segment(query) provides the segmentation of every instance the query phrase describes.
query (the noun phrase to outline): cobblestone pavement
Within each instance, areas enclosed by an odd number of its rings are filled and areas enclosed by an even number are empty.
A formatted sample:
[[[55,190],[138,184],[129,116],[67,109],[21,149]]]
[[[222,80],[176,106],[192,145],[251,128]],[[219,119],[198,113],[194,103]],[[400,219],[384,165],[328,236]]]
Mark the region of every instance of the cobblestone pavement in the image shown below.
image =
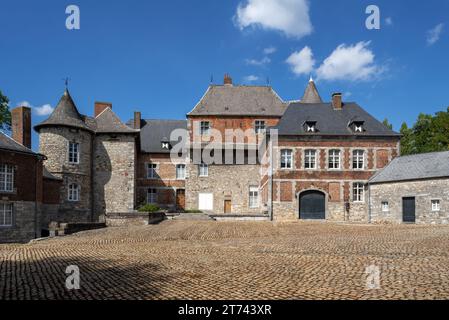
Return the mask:
[[[166,221],[158,225],[124,228],[111,228],[80,233],[75,235],[35,242],[24,245],[0,245],[0,299],[379,299],[449,299],[449,227],[347,225],[330,223],[213,222],[203,221]],[[65,289],[65,270],[68,265],[78,265],[81,276],[80,290]],[[380,267],[380,289],[367,289],[366,267],[373,265]]]

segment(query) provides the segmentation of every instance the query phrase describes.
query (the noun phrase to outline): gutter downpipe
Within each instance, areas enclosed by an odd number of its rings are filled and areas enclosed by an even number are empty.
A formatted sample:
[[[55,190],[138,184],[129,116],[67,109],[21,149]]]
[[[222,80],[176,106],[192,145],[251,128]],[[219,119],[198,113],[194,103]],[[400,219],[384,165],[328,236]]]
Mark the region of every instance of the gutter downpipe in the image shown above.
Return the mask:
[[[371,185],[368,181],[368,223],[371,224]]]

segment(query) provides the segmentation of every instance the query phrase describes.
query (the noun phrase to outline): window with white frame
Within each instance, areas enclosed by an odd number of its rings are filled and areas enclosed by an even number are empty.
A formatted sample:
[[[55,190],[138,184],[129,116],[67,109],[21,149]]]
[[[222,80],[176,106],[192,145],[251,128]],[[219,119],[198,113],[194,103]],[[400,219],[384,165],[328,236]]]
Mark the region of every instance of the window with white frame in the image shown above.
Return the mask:
[[[259,206],[259,188],[257,187],[250,187],[249,194],[249,207],[252,208],[258,208]]]
[[[305,159],[304,161],[305,169],[316,169],[316,150],[305,150]]]
[[[80,200],[80,187],[79,185],[75,183],[71,183],[68,187],[68,200],[72,202],[76,202]]]
[[[199,173],[199,177],[208,177],[209,170],[208,170],[209,168],[207,164],[206,164],[203,163],[198,166]]]
[[[209,135],[210,133],[210,122],[208,121],[201,121],[200,124],[200,134],[203,135]]]
[[[281,160],[280,165],[281,169],[292,169],[293,165],[292,150],[284,149],[285,150],[281,150]]]
[[[355,124],[354,127],[354,131],[357,133],[362,133],[363,131],[363,125],[361,124]]]
[[[265,121],[261,120],[256,120],[255,123],[255,132],[256,134],[260,134],[265,132]]]
[[[184,164],[178,164],[176,167],[176,179],[183,180],[186,178],[186,165]]]
[[[329,169],[340,169],[341,162],[340,157],[341,153],[340,150],[329,150],[328,165]]]
[[[384,200],[381,204],[382,212],[389,212],[389,202],[385,201]]]
[[[353,150],[353,169],[357,170],[361,170],[364,169],[364,150]]]
[[[14,190],[14,168],[12,165],[4,164],[0,164],[0,192],[13,192]]]
[[[11,203],[0,203],[0,225],[1,227],[5,227],[12,226],[13,222],[13,204]]]
[[[147,178],[150,179],[156,179],[158,177],[157,172],[157,164],[149,163],[147,165]]]
[[[364,202],[364,184],[359,182],[355,182],[357,183],[353,183],[353,201],[356,202]]]
[[[149,188],[147,194],[147,203],[150,204],[157,204],[157,189],[151,188]]]
[[[316,131],[316,127],[315,123],[306,123],[306,132],[312,133]]]
[[[74,164],[79,164],[79,160],[80,152],[79,147],[80,147],[79,143],[73,142],[69,142],[69,163]]]
[[[436,199],[432,200],[431,201],[432,211],[440,211],[440,200]]]

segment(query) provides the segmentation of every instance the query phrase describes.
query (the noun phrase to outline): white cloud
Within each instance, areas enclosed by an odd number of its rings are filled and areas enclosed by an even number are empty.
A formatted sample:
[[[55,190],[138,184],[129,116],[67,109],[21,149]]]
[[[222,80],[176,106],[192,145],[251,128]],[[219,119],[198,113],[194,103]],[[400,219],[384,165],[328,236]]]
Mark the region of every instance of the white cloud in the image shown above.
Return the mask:
[[[259,77],[258,77],[254,75],[250,75],[245,77],[244,76],[244,81],[247,82],[254,82],[259,80]]]
[[[54,110],[54,109],[50,104],[46,104],[39,107],[35,107],[34,109],[37,115],[40,116],[47,116],[51,114]]]
[[[270,47],[268,47],[263,50],[264,54],[269,55],[275,53],[277,50],[277,48],[272,46]]]
[[[324,61],[317,70],[318,80],[348,80],[352,81],[363,80],[369,80],[381,74],[385,69],[376,65],[374,61],[375,57],[374,53],[368,48],[370,42],[360,42],[356,44],[348,46],[344,44],[339,45]]]
[[[249,65],[261,66],[267,64],[271,62],[271,59],[267,57],[265,57],[259,60],[253,59],[246,59],[246,63]]]
[[[386,25],[390,26],[393,25],[393,19],[391,17],[387,17],[385,20]]]
[[[283,32],[286,36],[298,38],[311,34],[313,30],[309,14],[309,0],[249,0],[239,4],[234,18],[236,23],[241,30],[251,26],[271,30],[277,30]]]
[[[23,101],[19,103],[15,106],[18,107],[23,107],[21,106],[25,107],[32,108],[31,104],[27,101]]]
[[[437,25],[432,29],[427,32],[427,43],[428,45],[432,45],[436,43],[440,38],[442,32],[443,32],[444,25],[445,24],[441,23]]]
[[[294,52],[290,55],[286,61],[290,66],[292,71],[297,75],[308,74],[312,72],[314,67],[315,61],[313,58],[313,53],[311,49],[307,46],[300,51]]]

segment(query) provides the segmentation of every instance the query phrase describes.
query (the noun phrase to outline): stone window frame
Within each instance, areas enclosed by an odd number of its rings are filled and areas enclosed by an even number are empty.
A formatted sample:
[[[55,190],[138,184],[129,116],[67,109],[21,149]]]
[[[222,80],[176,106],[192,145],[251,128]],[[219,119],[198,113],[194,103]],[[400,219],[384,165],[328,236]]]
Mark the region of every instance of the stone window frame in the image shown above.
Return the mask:
[[[294,159],[294,153],[295,155],[294,149],[288,148],[282,148],[280,149],[279,150],[279,166],[280,170],[293,170],[295,166]],[[290,166],[284,167],[282,167],[282,153],[288,151],[290,152]]]
[[[70,141],[68,141],[68,146],[67,151],[68,159],[67,159],[69,164],[74,165],[79,165],[80,163],[80,157],[81,151],[80,153],[81,148],[81,144],[78,142],[74,140]],[[71,146],[73,145],[77,145],[77,149],[76,153],[73,151],[71,151]],[[76,156],[76,161],[71,161],[71,153],[74,153]]]
[[[68,184],[67,189],[68,194],[67,199],[70,202],[79,202],[81,198],[81,185],[75,182],[72,182]],[[72,185],[77,187],[75,189],[76,193],[72,193],[74,192],[71,190]],[[74,195],[78,196],[76,198],[72,198],[73,194]]]
[[[249,186],[249,190],[248,207],[251,209],[255,209],[260,207],[260,190],[259,186],[252,185]],[[256,201],[255,206],[253,203],[255,202],[250,199],[254,199],[255,197]],[[255,192],[255,196],[254,194]]]
[[[147,204],[157,204],[158,202],[158,189],[156,188],[148,188],[147,191],[147,195],[146,200]],[[150,200],[150,194],[153,195],[154,198],[152,199],[153,201]],[[155,192],[149,192],[153,190]]]
[[[13,202],[0,202],[0,229],[13,228],[15,225],[15,207]],[[10,205],[11,206],[11,210],[10,212],[11,216],[10,221],[12,222],[9,224],[4,223],[6,222],[5,207],[6,205]]]
[[[350,149],[350,167],[352,171],[365,171],[367,168],[367,162],[368,150],[364,148],[352,148],[354,149]],[[354,168],[354,153],[357,151],[362,151],[363,153],[363,163],[362,168]]]
[[[315,170],[319,170],[319,162],[318,164],[319,159],[320,149],[314,148],[305,148],[307,149],[303,149],[303,166],[304,170],[314,171]],[[313,168],[307,168],[306,165],[306,159],[307,155],[305,154],[309,151],[314,151],[315,154],[314,159],[315,159]]]
[[[15,191],[14,184],[15,186],[15,170],[16,170],[14,165],[7,163],[1,163],[0,166],[1,168],[5,168],[4,172],[0,172],[0,175],[4,175],[3,182],[1,183],[5,186],[0,187],[0,192],[3,193],[14,193]],[[7,187],[9,183],[8,182],[8,177],[10,177],[10,183],[11,187],[9,190]],[[6,169],[11,168],[11,172],[7,172],[8,170]]]
[[[385,200],[381,201],[381,210],[383,213],[390,212],[390,205],[389,201]],[[385,208],[384,204],[385,205],[386,203],[386,210]]]
[[[187,167],[185,163],[179,163],[175,164],[175,170],[176,180],[186,180],[187,174]],[[179,167],[182,166],[184,167],[184,176],[182,177],[178,176],[178,167]]]
[[[365,183],[360,181],[353,181],[351,187],[351,199],[353,203],[365,203],[366,201]],[[360,185],[362,186],[361,188],[357,188],[357,190],[361,191],[361,196],[356,198],[355,200],[356,195],[355,191],[356,185]],[[360,198],[361,200],[358,199]]]
[[[198,177],[203,178],[209,177],[209,165],[205,163],[202,163],[198,165]],[[201,171],[204,170],[203,172]]]
[[[262,119],[256,119],[254,122],[254,130],[256,135],[260,134],[264,134],[266,131],[266,121]]]
[[[327,154],[326,164],[327,162],[327,169],[330,171],[341,171],[342,169],[343,159],[344,161],[342,154],[343,154],[342,149],[336,148],[330,148],[332,149],[327,149],[326,156]],[[338,151],[338,164],[339,164],[338,168],[331,168],[330,166],[331,152],[333,151]]]
[[[160,180],[159,173],[158,175],[159,169],[159,163],[151,162],[147,162],[146,164],[145,162],[146,174],[146,179],[151,180]],[[149,166],[151,165],[153,165],[156,167],[152,170],[150,170]],[[150,176],[150,172],[154,172],[154,175]]]
[[[434,212],[440,212],[441,210],[441,199],[437,198],[432,198],[431,201],[431,211]],[[437,202],[437,206],[435,208],[434,206],[434,202]]]

